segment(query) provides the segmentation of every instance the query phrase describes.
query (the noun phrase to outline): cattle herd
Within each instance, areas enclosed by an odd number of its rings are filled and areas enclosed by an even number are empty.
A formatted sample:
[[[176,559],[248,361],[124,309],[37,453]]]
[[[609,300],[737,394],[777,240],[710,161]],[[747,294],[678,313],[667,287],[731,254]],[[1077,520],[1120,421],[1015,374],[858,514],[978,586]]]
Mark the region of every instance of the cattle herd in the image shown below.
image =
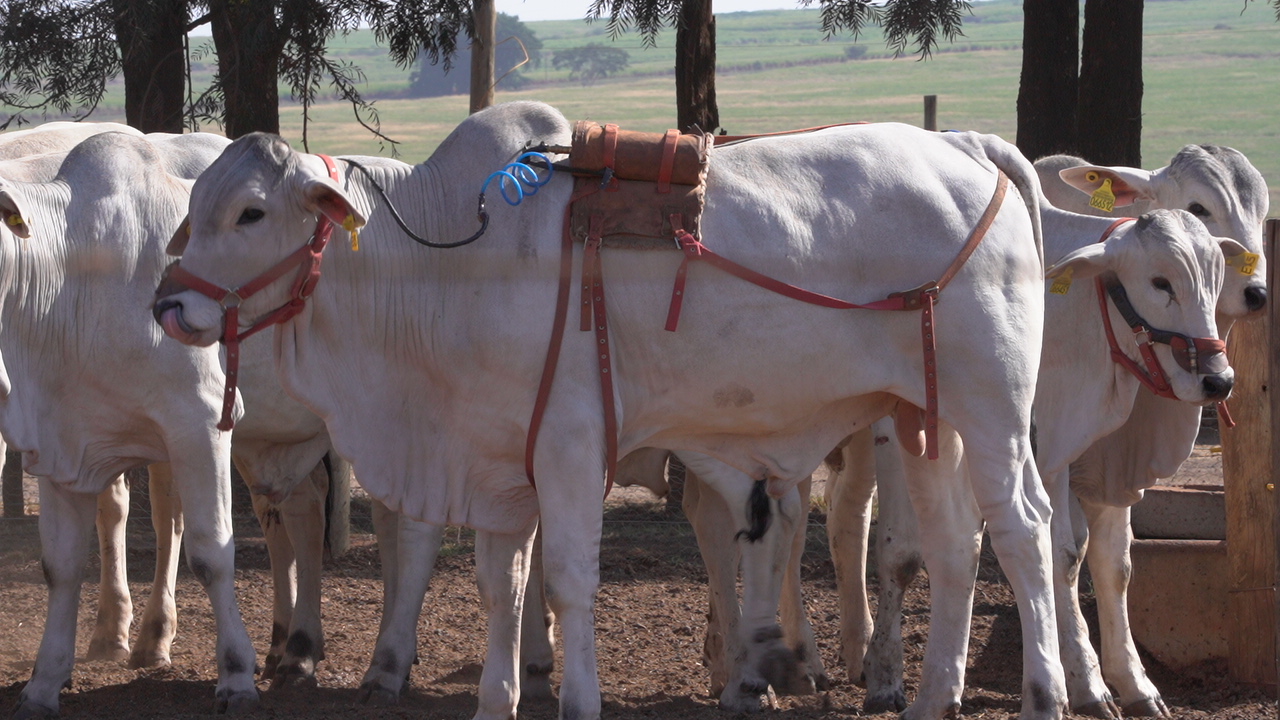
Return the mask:
[[[1024,641],[1021,718],[1169,716],[1128,632],[1129,506],[1191,454],[1202,406],[1225,401],[1234,383],[1223,345],[1231,324],[1266,309],[1261,227],[1269,209],[1266,183],[1244,156],[1228,147],[1188,145],[1160,170],[1093,166],[1063,155],[1032,163],[999,137],[882,123],[735,140],[704,149],[695,215],[671,213],[661,190],[617,195],[665,228],[659,245],[615,242],[598,214],[571,233],[576,204],[617,189],[609,152],[602,177],[575,180],[564,158],[577,132],[550,106],[513,102],[472,114],[422,163],[302,154],[275,136],[145,135],[123,125],[55,123],[0,136],[0,433],[39,480],[42,565],[50,593],[44,636],[15,717],[54,716],[73,667],[80,584],[97,523],[102,553],[101,616],[87,654],[147,666],[167,662],[176,624],[172,592],[181,543],[217,618],[217,710],[235,713],[257,705],[256,671],[280,683],[313,676],[325,650],[319,615],[326,495],[353,474],[374,501],[385,607],[360,699],[395,703],[416,657],[416,626],[446,524],[476,530],[476,574],[489,637],[475,718],[508,720],[522,699],[550,697],[555,635],[561,648],[560,718],[586,720],[602,712],[593,633],[604,494],[608,483],[660,485],[669,453],[690,469],[684,504],[707,566],[716,649],[708,663],[711,689],[728,711],[759,710],[767,692],[804,693],[829,684],[800,595],[799,566],[812,472],[829,462],[828,531],[839,586],[842,672],[868,687],[864,710],[935,720],[960,712],[980,542],[987,532],[1016,597]],[[269,549],[275,587],[272,641],[261,664],[236,604],[230,498],[232,463],[248,483]],[[147,464],[158,544],[155,585],[133,648],[123,554],[124,469]],[[909,703],[903,686],[899,605],[920,566],[928,566],[932,622],[918,691]],[[1095,651],[1080,610],[1075,579],[1087,558],[1096,588],[1102,647]],[[879,611],[873,621],[867,594],[868,530],[878,494]],[[484,209],[484,189],[495,179],[508,202]]]

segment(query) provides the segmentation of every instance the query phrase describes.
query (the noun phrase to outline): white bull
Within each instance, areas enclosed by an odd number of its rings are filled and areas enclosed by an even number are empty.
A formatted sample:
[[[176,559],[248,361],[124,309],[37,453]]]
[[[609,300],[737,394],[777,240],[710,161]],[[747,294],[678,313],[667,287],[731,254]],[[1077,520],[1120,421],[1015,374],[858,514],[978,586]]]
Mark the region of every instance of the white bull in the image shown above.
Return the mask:
[[[187,199],[190,183],[167,173],[164,159],[146,139],[114,133],[88,138],[68,154],[55,179],[46,183],[5,183],[0,198],[5,230],[0,235],[3,258],[0,357],[3,361],[3,396],[0,400],[0,432],[23,454],[27,471],[40,478],[42,562],[50,589],[48,619],[32,678],[21,694],[17,717],[53,714],[72,670],[81,571],[88,553],[97,498],[124,469],[145,463],[167,472],[186,505],[202,509],[185,518],[187,557],[193,572],[208,592],[218,626],[218,706],[234,709],[257,701],[253,677],[255,657],[236,605],[230,516],[229,435],[215,429],[222,391],[217,352],[191,350],[165,340],[144,317],[152,283],[164,268],[163,246]],[[157,392],[155,388],[186,388],[181,396]]]
[[[1058,513],[1060,541],[1058,564],[1060,626],[1072,708],[1103,717],[1169,714],[1158,691],[1145,674],[1129,629],[1126,593],[1129,571],[1129,508],[1157,478],[1171,476],[1190,453],[1200,426],[1200,406],[1157,396],[1141,388],[1123,425],[1091,445],[1071,466],[1071,500],[1053,498],[1076,514]],[[1212,234],[1234,239],[1256,257],[1256,267],[1249,267],[1242,252],[1233,255],[1218,298],[1216,318],[1219,335],[1225,339],[1232,321],[1259,313],[1266,305],[1261,233],[1268,206],[1267,188],[1260,174],[1241,153],[1230,148],[1191,145],[1183,148],[1166,167],[1152,172],[1136,168],[1092,166],[1071,156],[1051,156],[1035,164],[1047,197],[1055,207],[1092,215],[1140,214],[1154,208],[1185,209],[1201,220]],[[868,712],[902,705],[899,618],[902,595],[920,566],[917,526],[898,481],[903,473],[892,447],[878,447],[875,464],[880,490],[877,547],[881,592],[874,637],[864,664],[870,621],[864,585],[841,587],[844,656],[852,675],[867,670]],[[1080,561],[1088,557],[1098,601],[1102,646],[1101,675],[1075,595]],[[833,549],[838,535],[851,549],[836,555],[849,563],[864,563],[866,531],[850,526],[832,533]],[[832,506],[846,502],[869,514],[872,476],[864,474]],[[1106,180],[1116,199],[1114,213],[1090,206],[1090,197]],[[891,443],[892,429],[881,428],[876,435]],[[1116,689],[1120,708],[1116,708],[1107,684]],[[869,446],[870,435],[855,443]],[[1046,349],[1056,340],[1046,337]]]
[[[336,221],[370,219],[357,254],[341,242],[331,245],[322,280],[302,311],[275,331],[274,351],[284,388],[318,413],[372,496],[424,522],[465,524],[477,529],[477,570],[491,628],[477,717],[509,718],[518,699],[518,626],[532,529],[541,512],[547,600],[562,624],[565,664],[560,697],[562,718],[595,718],[601,712],[592,631],[605,457],[596,337],[592,332],[566,334],[534,462],[536,493],[525,478],[523,452],[557,297],[561,234],[571,183],[557,177],[521,208],[495,210],[483,239],[463,249],[434,252],[412,245],[391,222],[368,179],[343,166],[335,183],[321,158],[295,153],[275,137],[252,136],[236,141],[196,184],[183,267],[217,286],[240,287],[305,244],[319,213]],[[674,253],[606,250],[618,455],[646,446],[707,454],[768,485],[773,498],[791,492],[849,432],[892,410],[899,397],[916,407],[926,405],[919,314],[818,309],[760,289],[709,268],[693,268],[680,330],[661,330],[678,258]],[[991,157],[1020,158],[1012,147],[993,137],[929,134],[907,126],[887,125],[760,140],[713,152],[700,234],[712,249],[817,292],[870,302],[942,275],[991,200],[997,172]],[[939,413],[964,438],[973,484],[1020,602],[1025,638],[1024,718],[1059,718],[1065,701],[1049,578],[1048,502],[1032,462],[1028,431],[1043,312],[1042,258],[1032,232],[1037,219],[1012,190],[983,240],[947,289],[937,315]],[[518,103],[485,110],[464,121],[423,166],[370,170],[408,224],[438,242],[457,241],[474,233],[474,193],[488,174],[510,162],[529,141],[567,142],[570,127],[557,112],[540,104]],[[202,294],[184,290],[158,301],[167,332],[188,342],[213,345],[222,335],[223,307]],[[412,644],[382,636],[367,683],[398,683],[412,657]],[[242,303],[242,329],[289,300],[290,282],[280,281]],[[744,507],[753,482],[720,489],[732,506]],[[1018,184],[1035,184],[1028,162]]]

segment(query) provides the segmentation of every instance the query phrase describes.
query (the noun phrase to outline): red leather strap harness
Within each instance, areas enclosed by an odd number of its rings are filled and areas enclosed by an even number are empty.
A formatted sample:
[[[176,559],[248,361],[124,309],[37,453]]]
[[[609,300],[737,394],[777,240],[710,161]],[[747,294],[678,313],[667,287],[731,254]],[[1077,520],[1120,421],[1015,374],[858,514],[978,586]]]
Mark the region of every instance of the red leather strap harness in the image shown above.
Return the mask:
[[[179,260],[170,266],[169,277],[191,289],[216,301],[224,308],[223,334],[220,339],[227,347],[226,379],[222,414],[217,428],[227,432],[234,427],[233,412],[237,385],[240,341],[272,325],[285,322],[301,312],[320,279],[322,254],[332,234],[333,224],[325,215],[321,214],[311,238],[302,246],[266,271],[238,288],[222,288],[181,268]],[[242,302],[269,286],[295,268],[296,272],[288,301],[260,319],[244,332],[239,332],[238,310]],[[333,159],[326,155],[318,155],[324,161],[333,180],[338,181],[337,167]]]
[[[1176,400],[1178,399],[1154,350],[1154,343],[1168,344],[1176,363],[1185,371],[1197,374],[1218,356],[1225,354],[1226,343],[1216,338],[1194,338],[1181,333],[1154,328],[1139,315],[1131,303],[1123,286],[1115,278],[1105,279],[1100,276],[1094,280],[1112,360],[1126,369],[1143,385],[1158,396]],[[1107,305],[1108,296],[1134,334],[1145,368],[1132,359],[1120,349],[1112,325]],[[1127,222],[1134,222],[1135,218],[1120,218],[1110,225],[1098,242],[1105,242],[1118,227]],[[1218,404],[1219,415],[1228,427],[1234,426],[1224,401]]]
[[[992,198],[957,256],[938,281],[927,283],[915,289],[889,295],[886,299],[865,304],[857,304],[806,290],[768,277],[714,253],[683,228],[683,218],[671,216],[676,245],[685,254],[676,275],[666,326],[667,331],[676,331],[682,307],[688,263],[701,260],[764,289],[810,304],[839,309],[895,310],[922,310],[921,329],[925,370],[926,422],[926,444],[930,460],[938,458],[938,434],[937,367],[933,309],[941,290],[951,281],[974,251],[993,223],[1007,191],[1008,177],[999,172],[996,188]],[[606,495],[611,489],[616,468],[618,443],[601,255],[601,240],[598,224],[592,223],[584,247],[581,321],[580,330],[594,329],[604,411],[604,427],[606,439]],[[565,328],[572,268],[573,238],[568,228],[573,203],[600,190],[600,185],[573,194],[566,209],[562,245],[561,268],[556,310],[550,343],[528,433],[525,462],[528,479],[536,487],[533,470],[534,449],[554,378]]]

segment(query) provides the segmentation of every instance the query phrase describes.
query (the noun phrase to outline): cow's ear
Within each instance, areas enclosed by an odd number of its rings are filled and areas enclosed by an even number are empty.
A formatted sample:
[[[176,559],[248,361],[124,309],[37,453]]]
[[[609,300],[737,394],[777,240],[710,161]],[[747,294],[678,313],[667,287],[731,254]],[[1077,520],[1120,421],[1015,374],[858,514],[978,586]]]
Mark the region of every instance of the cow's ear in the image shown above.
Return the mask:
[[[26,216],[22,209],[24,202],[10,187],[0,188],[0,216],[3,220],[4,224],[14,235],[24,239],[30,237],[31,232]]]
[[[1063,181],[1091,197],[1109,180],[1110,190],[1115,197],[1114,207],[1122,207],[1131,205],[1139,200],[1151,200],[1155,199],[1154,184],[1155,173],[1138,168],[1122,167],[1080,166],[1060,170],[1059,174]]]
[[[1092,277],[1108,269],[1107,247],[1106,243],[1094,243],[1069,253],[1046,269],[1045,278],[1052,279],[1065,276],[1075,279],[1084,279]]]
[[[165,251],[167,255],[179,257],[185,252],[191,233],[189,216],[184,218],[167,245]]]
[[[312,211],[322,214],[335,224],[348,229],[358,228],[366,224],[366,218],[354,205],[338,185],[327,178],[310,180],[304,189],[304,196],[307,207]]]

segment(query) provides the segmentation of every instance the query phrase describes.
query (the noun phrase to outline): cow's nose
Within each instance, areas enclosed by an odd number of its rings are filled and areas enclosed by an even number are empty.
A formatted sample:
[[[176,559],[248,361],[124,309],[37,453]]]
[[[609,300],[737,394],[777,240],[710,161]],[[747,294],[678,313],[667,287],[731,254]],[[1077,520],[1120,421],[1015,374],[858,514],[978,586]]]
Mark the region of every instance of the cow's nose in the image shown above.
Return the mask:
[[[1205,395],[1206,400],[1215,402],[1225,400],[1229,395],[1233,386],[1234,382],[1233,378],[1220,375],[1208,375],[1203,378],[1202,385]]]
[[[1244,289],[1245,300],[1248,311],[1252,312],[1256,312],[1264,308],[1267,302],[1267,292],[1265,286],[1251,286]]]

